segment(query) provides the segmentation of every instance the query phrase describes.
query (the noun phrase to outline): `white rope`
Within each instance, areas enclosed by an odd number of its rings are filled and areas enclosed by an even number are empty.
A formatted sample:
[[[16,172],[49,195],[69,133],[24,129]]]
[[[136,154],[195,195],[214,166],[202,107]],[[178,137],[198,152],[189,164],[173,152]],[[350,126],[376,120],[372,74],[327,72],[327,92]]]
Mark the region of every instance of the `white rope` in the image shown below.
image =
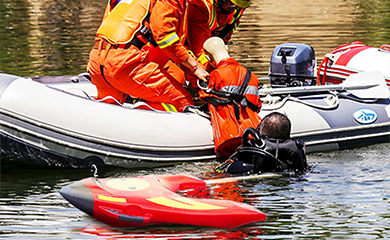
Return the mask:
[[[96,100],[95,98],[95,101],[102,102],[106,100],[112,100],[116,102],[119,106],[123,106],[123,104],[118,101],[118,100],[113,97],[109,95],[107,96],[104,97],[104,98]]]
[[[287,101],[291,100],[292,101],[300,103],[314,108],[326,110],[334,109],[334,108],[338,107],[339,103],[339,99],[336,93],[332,92],[330,92],[330,95],[328,95],[326,102],[328,103],[328,106],[326,106],[315,104],[310,103],[299,99],[290,95],[289,95],[282,100],[279,105],[274,107],[274,108],[265,109],[267,110],[275,110],[279,109],[285,105]]]

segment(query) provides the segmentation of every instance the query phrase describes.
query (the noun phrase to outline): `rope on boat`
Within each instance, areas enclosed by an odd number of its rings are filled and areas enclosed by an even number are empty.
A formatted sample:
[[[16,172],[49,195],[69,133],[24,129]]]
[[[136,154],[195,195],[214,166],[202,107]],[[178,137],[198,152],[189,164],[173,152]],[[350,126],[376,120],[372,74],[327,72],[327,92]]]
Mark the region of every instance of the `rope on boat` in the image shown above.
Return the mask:
[[[291,97],[288,99],[305,105],[306,105],[311,107],[325,110],[329,110],[337,108],[339,104],[339,99],[336,92],[330,92],[330,96],[329,94],[327,98],[325,98],[329,105],[327,106],[320,105],[316,104],[309,103],[294,97],[289,96]]]
[[[159,111],[161,110],[157,110],[149,105],[150,104],[144,103],[146,102],[139,101],[133,104],[129,104],[121,103],[116,99],[110,95],[98,100],[95,101],[102,102],[109,99],[115,101],[118,105],[122,107],[126,107],[132,109],[136,109],[141,106],[146,107],[150,110],[155,111]]]
[[[106,100],[112,100],[116,102],[119,106],[123,106],[123,104],[121,103],[116,99],[110,95],[106,96],[103,98],[95,101],[102,102]]]
[[[361,99],[356,97],[352,97],[341,93],[338,93],[338,95],[350,100],[359,102],[364,103],[374,103],[378,101],[379,100],[378,98],[372,99]]]
[[[275,110],[279,109],[285,105],[287,101],[291,100],[292,101],[300,103],[314,108],[326,110],[330,110],[335,108],[338,107],[339,103],[338,93],[333,91],[331,91],[326,101],[328,102],[328,106],[319,105],[317,104],[313,104],[292,96],[290,94],[284,98],[283,99],[277,107],[264,109],[265,110]]]

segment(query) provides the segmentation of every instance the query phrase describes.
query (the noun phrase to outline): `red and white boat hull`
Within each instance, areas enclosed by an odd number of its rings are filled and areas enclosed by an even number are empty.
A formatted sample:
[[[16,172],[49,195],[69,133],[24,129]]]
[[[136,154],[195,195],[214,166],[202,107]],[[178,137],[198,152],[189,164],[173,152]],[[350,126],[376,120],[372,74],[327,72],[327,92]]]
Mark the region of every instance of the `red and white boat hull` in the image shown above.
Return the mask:
[[[390,45],[383,45],[379,48],[367,46],[360,42],[353,42],[353,43],[341,46],[326,54],[324,59],[320,65],[318,73],[318,78],[321,85],[330,84],[338,84],[345,80],[349,75],[362,72],[380,71],[385,77],[387,85],[390,89]]]

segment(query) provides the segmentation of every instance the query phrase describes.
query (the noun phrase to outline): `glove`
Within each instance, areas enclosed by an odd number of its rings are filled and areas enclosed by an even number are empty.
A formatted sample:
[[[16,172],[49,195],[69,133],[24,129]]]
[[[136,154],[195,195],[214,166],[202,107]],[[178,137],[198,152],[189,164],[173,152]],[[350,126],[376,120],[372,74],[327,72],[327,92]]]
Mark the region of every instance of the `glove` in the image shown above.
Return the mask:
[[[221,174],[226,173],[227,173],[228,169],[235,161],[231,159],[229,159],[227,160],[223,163],[215,168],[215,171]]]

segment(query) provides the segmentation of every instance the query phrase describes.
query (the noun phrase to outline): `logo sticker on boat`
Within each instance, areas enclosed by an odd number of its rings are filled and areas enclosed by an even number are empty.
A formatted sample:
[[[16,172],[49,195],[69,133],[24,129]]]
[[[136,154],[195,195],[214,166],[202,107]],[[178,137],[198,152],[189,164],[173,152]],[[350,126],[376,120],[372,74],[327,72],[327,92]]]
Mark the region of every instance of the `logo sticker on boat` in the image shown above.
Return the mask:
[[[374,110],[366,108],[362,108],[357,110],[356,110],[354,114],[353,115],[355,120],[360,123],[363,124],[370,124],[376,121],[377,119],[377,114]]]

